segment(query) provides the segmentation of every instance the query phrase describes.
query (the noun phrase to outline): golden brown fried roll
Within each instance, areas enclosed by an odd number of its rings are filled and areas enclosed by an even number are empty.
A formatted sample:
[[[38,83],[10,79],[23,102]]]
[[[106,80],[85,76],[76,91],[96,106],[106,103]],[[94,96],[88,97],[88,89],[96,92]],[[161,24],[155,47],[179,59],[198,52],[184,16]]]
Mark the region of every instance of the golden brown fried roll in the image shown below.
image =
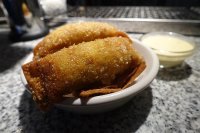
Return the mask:
[[[22,68],[29,85],[32,89],[33,99],[39,104],[40,108],[44,109],[50,106],[55,103],[59,102],[63,100],[63,95],[71,93],[76,93],[93,88],[101,88],[118,84],[114,84],[124,75],[136,68],[141,61],[140,57],[132,47],[132,43],[126,38],[122,37],[110,37],[103,39],[98,39],[94,41],[88,42],[84,42],[77,45],[70,46],[69,48],[64,48],[61,50],[38,60],[33,61],[22,66]],[[101,89],[96,89],[93,93],[101,92]],[[107,90],[109,94],[110,92],[116,92],[112,90]],[[88,94],[83,93],[83,96]],[[119,87],[117,85],[116,90]]]
[[[106,23],[96,22],[83,22],[79,23],[67,24],[58,28],[52,32],[41,41],[34,49],[34,59],[38,59],[47,55],[55,52],[65,47],[69,47],[69,46],[83,42],[93,41],[93,40],[102,38],[118,36],[128,37],[125,33],[120,31],[116,28]]]

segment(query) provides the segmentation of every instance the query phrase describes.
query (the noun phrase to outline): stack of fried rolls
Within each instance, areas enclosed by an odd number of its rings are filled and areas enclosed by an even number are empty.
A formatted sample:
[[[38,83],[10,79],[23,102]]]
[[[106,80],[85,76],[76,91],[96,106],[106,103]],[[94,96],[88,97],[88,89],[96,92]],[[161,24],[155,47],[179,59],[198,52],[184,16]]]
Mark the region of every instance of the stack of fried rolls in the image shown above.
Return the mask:
[[[70,94],[75,97],[88,98],[93,96],[111,93],[124,89],[133,83],[135,79],[145,68],[145,63],[142,58],[134,48],[132,42],[125,33],[120,31],[113,26],[106,23],[94,22],[84,22],[80,23],[68,24],[60,27],[52,32],[41,41],[34,49],[34,57],[32,61],[22,66],[23,71],[33,96],[33,98],[38,104],[41,109],[45,110],[52,106],[53,104],[58,103],[66,99],[68,94]]]

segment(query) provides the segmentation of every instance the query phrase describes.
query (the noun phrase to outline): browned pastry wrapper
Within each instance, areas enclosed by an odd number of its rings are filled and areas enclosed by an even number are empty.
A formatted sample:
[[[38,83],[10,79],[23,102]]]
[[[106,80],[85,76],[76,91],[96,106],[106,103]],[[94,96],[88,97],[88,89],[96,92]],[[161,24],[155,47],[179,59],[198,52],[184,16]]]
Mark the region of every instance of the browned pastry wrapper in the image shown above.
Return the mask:
[[[87,98],[97,95],[107,94],[119,91],[123,89],[125,89],[133,84],[134,84],[135,81],[138,76],[143,72],[146,67],[146,65],[144,61],[141,61],[140,65],[139,63],[138,66],[134,69],[131,70],[133,71],[129,73],[125,73],[122,75],[121,76],[118,81],[114,83],[114,85],[104,87],[100,88],[90,88],[87,90],[83,90],[77,94],[79,98],[80,97],[83,98]],[[68,98],[68,95],[64,95],[64,97]]]
[[[95,92],[97,95],[97,91],[101,90],[107,86],[117,85],[117,87],[121,87],[120,83],[121,77],[130,73],[141,64],[141,59],[137,52],[132,48],[132,44],[127,38],[121,37],[109,37],[111,38],[99,39],[89,42],[84,42],[77,45],[74,45],[68,48],[65,48],[53,54],[48,55],[45,57],[31,62],[23,65],[23,71],[26,78],[31,89],[33,96],[34,100],[38,103],[41,109],[47,108],[53,104],[61,101],[65,98],[62,96],[70,93],[74,94],[78,94],[85,90],[89,90],[91,88],[95,88],[100,89]],[[107,93],[114,92],[111,90],[107,90],[106,94]],[[103,92],[100,94],[105,94]]]
[[[58,28],[45,37],[34,49],[34,59],[38,59],[43,57],[47,55],[55,52],[65,47],[66,48],[72,45],[75,45],[80,43],[83,42],[94,41],[92,40],[99,39],[109,37],[119,36],[128,37],[125,33],[118,30],[118,29],[111,25],[106,23],[98,22],[80,22],[82,23],[77,23],[67,24]]]

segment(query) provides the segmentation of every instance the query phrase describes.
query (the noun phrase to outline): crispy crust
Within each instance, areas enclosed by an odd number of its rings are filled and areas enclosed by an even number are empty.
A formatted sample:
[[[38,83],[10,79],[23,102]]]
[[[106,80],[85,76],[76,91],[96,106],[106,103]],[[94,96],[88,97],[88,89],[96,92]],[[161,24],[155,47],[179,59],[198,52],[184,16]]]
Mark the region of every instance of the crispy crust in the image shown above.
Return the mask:
[[[105,86],[109,85],[113,85],[113,83],[117,83],[116,78],[117,77],[123,76],[124,72],[129,72],[137,67],[141,60],[136,51],[132,48],[132,44],[130,42],[127,38],[119,37],[109,37],[111,38],[99,39],[89,42],[84,42],[80,44],[65,48],[53,54],[48,55],[40,60],[35,60],[22,66],[26,78],[33,94],[34,100],[38,103],[40,108],[44,110],[48,108],[54,104],[59,102],[63,100],[63,95],[65,95],[73,92],[74,91],[86,90],[90,89],[84,87],[93,84],[97,89],[92,91],[93,95],[98,93],[101,94],[105,94],[117,91],[117,88],[110,88],[110,90],[106,89]],[[89,94],[82,92],[84,97]],[[98,87],[105,87],[103,89]]]
[[[89,88],[91,89],[81,91],[78,95],[78,97],[84,97],[82,98],[91,97],[96,95],[100,95],[107,94],[119,91],[128,87],[133,84],[134,84],[136,78],[143,72],[146,67],[146,65],[144,61],[143,61],[134,69],[131,70],[133,71],[128,74],[123,75],[123,79],[119,82],[118,81],[115,85],[99,88],[97,89],[93,88]],[[121,85],[121,89],[120,87]]]
[[[94,22],[80,22],[82,23],[77,23],[67,24],[58,28],[45,37],[34,49],[34,59],[38,59],[44,57],[49,54],[51,54],[65,47],[66,48],[72,45],[74,45],[84,42],[92,41],[96,39],[100,39],[108,37],[115,37],[120,36],[125,37],[129,39],[130,42],[131,40],[127,35],[127,34],[123,32],[118,30],[118,29],[111,25],[106,23]]]
[[[52,67],[51,62],[45,60],[41,60],[36,62],[36,61],[28,63],[22,66],[23,71],[26,78],[29,86],[30,86],[30,90],[32,93],[33,98],[39,106],[41,109],[45,110],[49,107],[49,103],[62,101],[63,99],[63,98],[59,96],[62,95],[64,93],[68,93],[71,91],[69,90],[62,90],[63,86],[64,86],[63,81],[61,77],[61,73],[57,67],[55,66]],[[51,99],[47,98],[50,97],[51,97]]]
[[[123,87],[122,89],[124,89],[132,85],[135,81],[138,76],[145,70],[146,66],[145,62],[142,60],[140,64],[139,63],[138,67],[134,68],[136,69],[132,71],[132,74],[131,72],[128,76],[127,75],[128,79],[126,83]]]
[[[84,98],[93,96],[98,95],[100,95],[112,93],[122,90],[121,88],[100,88],[98,89],[92,89],[85,91],[80,92],[79,97],[80,97]]]

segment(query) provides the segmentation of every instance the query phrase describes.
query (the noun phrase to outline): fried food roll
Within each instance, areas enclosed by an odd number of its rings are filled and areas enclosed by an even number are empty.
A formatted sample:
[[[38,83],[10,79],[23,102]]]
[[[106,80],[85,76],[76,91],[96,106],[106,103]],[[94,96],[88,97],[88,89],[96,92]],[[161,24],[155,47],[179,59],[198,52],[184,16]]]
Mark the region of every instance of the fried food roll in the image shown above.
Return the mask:
[[[55,52],[65,47],[67,48],[68,47],[75,44],[75,45],[80,43],[83,42],[93,41],[93,40],[102,38],[118,36],[128,37],[125,33],[120,31],[116,28],[113,26],[106,23],[96,22],[83,22],[79,23],[67,24],[58,28],[52,32],[41,41],[34,49],[34,59],[38,59],[43,57],[47,55]]]
[[[122,37],[111,37],[103,39],[98,39],[94,41],[79,43],[81,44],[71,46],[68,48],[64,48],[61,50],[38,60],[35,60],[22,66],[24,74],[30,87],[32,92],[33,98],[39,105],[41,109],[47,108],[53,104],[62,101],[64,97],[62,96],[70,93],[75,94],[79,93],[83,90],[87,90],[93,88],[102,88],[106,86],[111,86],[117,82],[119,77],[132,70],[136,68],[141,62],[141,58],[137,53],[132,47],[132,43],[130,43],[129,39]],[[101,92],[101,89],[97,89],[93,93]],[[112,90],[106,90],[110,93],[116,91]]]

